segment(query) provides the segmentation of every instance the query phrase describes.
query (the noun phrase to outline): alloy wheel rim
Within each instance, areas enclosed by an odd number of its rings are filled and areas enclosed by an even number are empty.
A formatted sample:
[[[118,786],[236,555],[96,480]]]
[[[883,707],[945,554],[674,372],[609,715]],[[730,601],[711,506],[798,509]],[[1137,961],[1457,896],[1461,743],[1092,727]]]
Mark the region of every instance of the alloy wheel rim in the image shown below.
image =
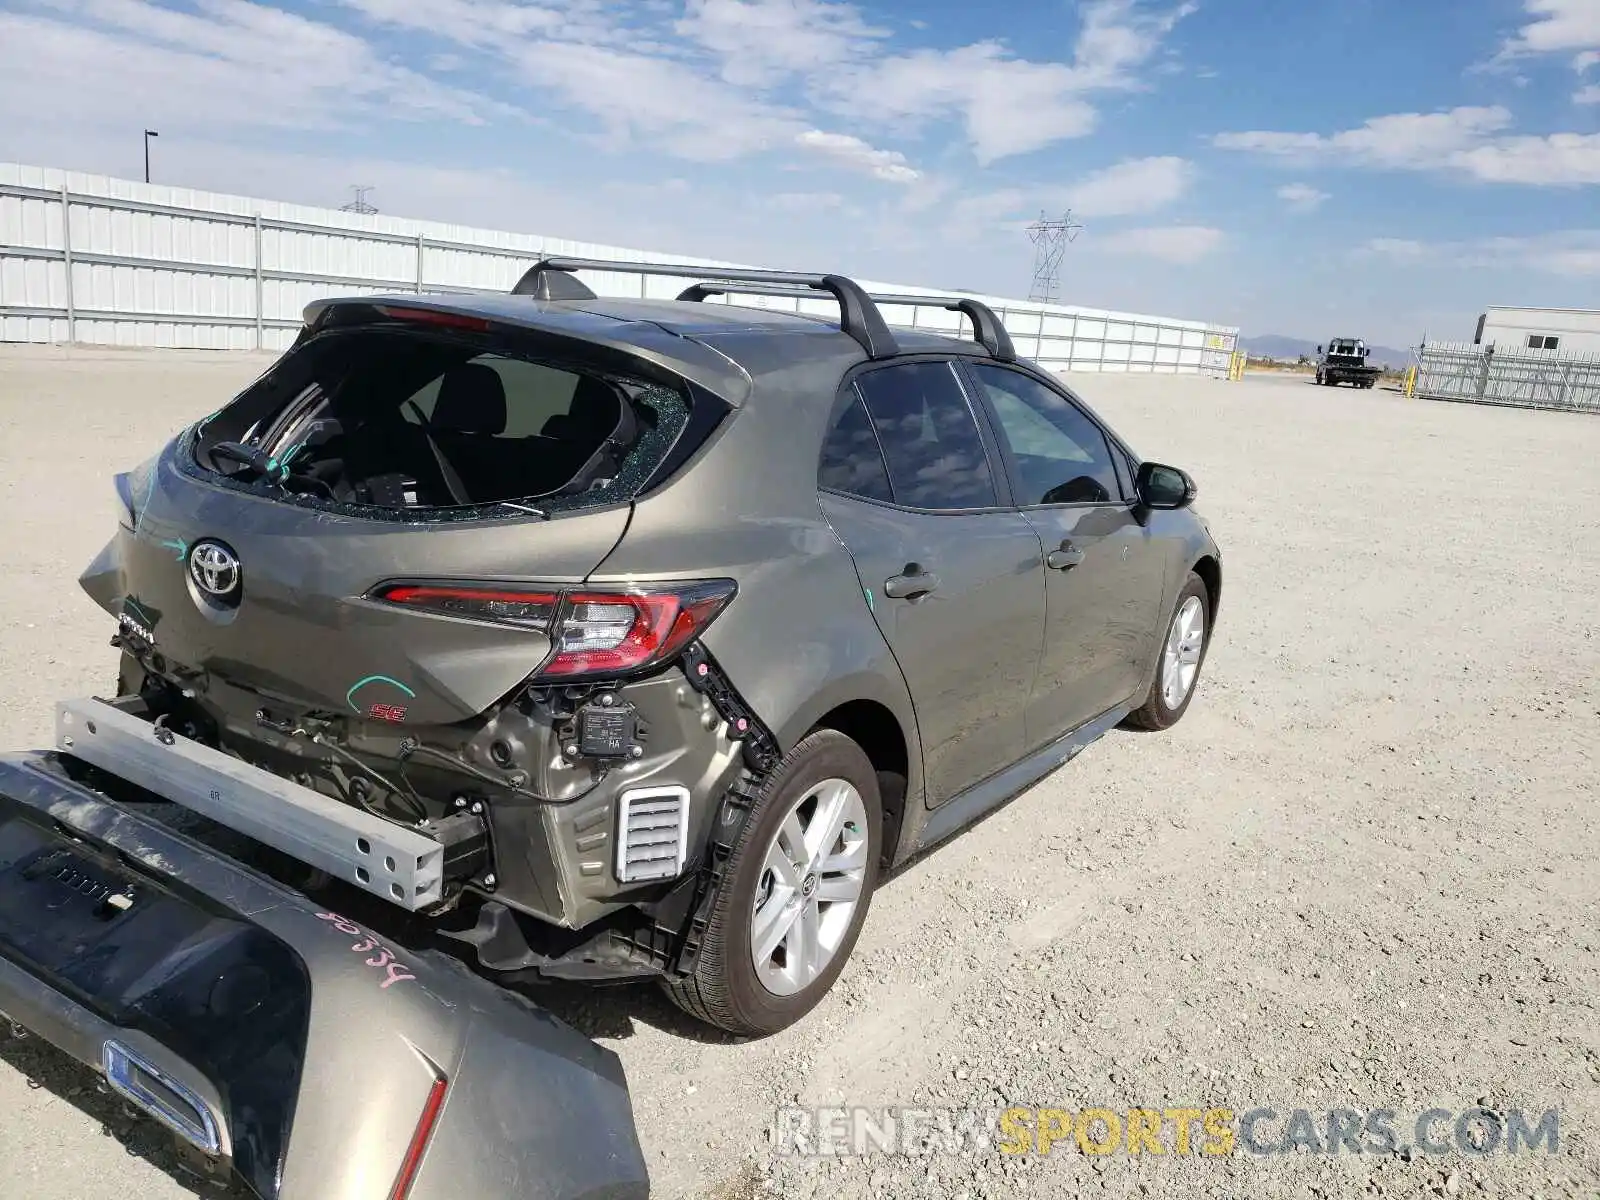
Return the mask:
[[[757,978],[768,993],[789,997],[813,983],[831,964],[852,922],[863,892],[869,848],[865,805],[858,790],[845,779],[829,778],[813,786],[793,804],[767,847],[751,913],[750,951]]]
[[[1162,669],[1162,697],[1168,709],[1176,709],[1182,704],[1192,688],[1198,671],[1205,638],[1205,617],[1204,606],[1199,596],[1188,596],[1173,617],[1163,650]]]

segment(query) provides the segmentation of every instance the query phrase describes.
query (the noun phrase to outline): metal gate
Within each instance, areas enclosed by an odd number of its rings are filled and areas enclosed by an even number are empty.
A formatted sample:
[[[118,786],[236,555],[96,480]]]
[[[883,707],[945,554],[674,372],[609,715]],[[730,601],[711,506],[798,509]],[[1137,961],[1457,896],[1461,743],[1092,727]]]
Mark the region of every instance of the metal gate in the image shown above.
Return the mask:
[[[1428,398],[1532,408],[1600,412],[1600,356],[1566,354],[1555,351],[1510,350],[1471,344],[1430,343],[1419,349],[1414,394]]]

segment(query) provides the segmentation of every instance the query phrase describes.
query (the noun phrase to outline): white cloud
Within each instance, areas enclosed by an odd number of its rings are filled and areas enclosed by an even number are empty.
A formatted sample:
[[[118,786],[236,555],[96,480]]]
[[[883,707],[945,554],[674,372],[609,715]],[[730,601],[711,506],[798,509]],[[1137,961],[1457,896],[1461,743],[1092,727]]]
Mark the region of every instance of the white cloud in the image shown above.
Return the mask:
[[[1575,104],[1581,105],[1600,104],[1600,84],[1591,84],[1582,88],[1573,95],[1572,99]]]
[[[1414,260],[1427,256],[1431,250],[1428,244],[1414,239],[1382,238],[1374,238],[1367,243],[1367,250],[1384,256],[1402,260]]]
[[[734,83],[756,85],[793,75],[813,72],[871,54],[874,42],[888,37],[890,31],[868,25],[852,5],[824,0],[688,0],[684,17],[674,25],[677,32],[709,50],[721,60],[723,78]]]
[[[1554,186],[1600,184],[1600,134],[1557,133],[1543,137],[1520,137],[1501,139],[1452,155],[1450,165],[1464,170],[1482,181]]]
[[[510,51],[525,80],[558,93],[565,102],[588,112],[599,122],[614,147],[643,143],[693,162],[724,161],[791,143],[802,126],[796,114],[750,98],[718,78],[705,76],[691,65],[653,56],[594,45],[538,41],[519,45]]]
[[[1600,229],[1560,231],[1532,236],[1502,237],[1450,242],[1425,242],[1407,239],[1378,238],[1367,242],[1366,248],[1369,252],[1414,266],[1434,264],[1455,268],[1481,269],[1490,268],[1529,270],[1556,276],[1572,278],[1600,277]]]
[[[875,148],[855,136],[810,129],[797,135],[795,141],[800,146],[867,173],[881,180],[898,183],[915,182],[921,173],[909,166],[904,155],[899,152]]]
[[[1501,47],[1501,59],[1525,55],[1587,51],[1600,46],[1600,5],[1593,0],[1524,0],[1524,11],[1532,19]],[[1586,54],[1579,55],[1579,71],[1594,61]]]
[[[1397,166],[1430,165],[1452,152],[1472,145],[1477,141],[1510,125],[1513,117],[1504,107],[1461,107],[1441,112],[1392,114],[1371,119],[1358,128],[1326,136],[1314,133],[1255,131],[1217,134],[1213,140],[1219,148],[1257,152],[1294,160],[1311,161],[1335,156],[1367,165]]]
[[[997,39],[944,50],[889,51],[890,31],[868,23],[857,6],[842,0],[688,0],[683,16],[667,24],[628,16],[604,0],[545,0],[526,6],[498,0],[341,0],[374,21],[423,31],[499,54],[523,66],[523,86],[556,89],[567,104],[596,116],[611,137],[666,131],[666,150],[697,159],[733,157],[795,137],[820,124],[816,115],[794,105],[794,93],[852,128],[830,136],[860,138],[864,131],[918,135],[931,123],[955,119],[982,166],[1087,134],[1096,126],[1093,93],[1144,88],[1140,75],[1178,22],[1196,9],[1187,1],[1159,9],[1144,0],[1087,0],[1071,61],[1034,61],[1016,56]],[[875,152],[840,156],[881,180],[905,183],[910,164],[882,160]],[[714,146],[720,119],[729,127],[727,148]]]
[[[363,39],[307,18],[243,0],[201,0],[196,13],[179,12],[139,0],[59,0],[56,6],[67,19],[0,12],[0,112],[32,112],[47,94],[54,118],[77,122],[125,122],[134,96],[143,121],[177,121],[189,128],[254,127],[328,128],[379,112],[390,118],[438,118],[480,125],[490,116],[515,115],[510,106],[446,85],[382,59]]]
[[[818,129],[801,108],[771,98],[772,86],[786,78],[862,58],[886,32],[867,25],[853,6],[828,0],[689,0],[684,16],[663,27],[631,22],[601,0],[569,0],[565,5],[515,5],[496,0],[434,0],[424,7],[401,0],[342,0],[372,19],[491,50],[510,62],[522,87],[556,92],[564,104],[594,117],[612,148],[642,145],[696,162],[728,161],[758,152],[788,149],[824,155],[834,162],[885,182],[904,183],[920,177],[901,152],[877,148],[855,135]],[[707,57],[719,65],[708,71]]]
[[[1224,235],[1220,229],[1201,226],[1178,225],[1173,226],[1129,229],[1115,232],[1094,239],[1089,244],[1098,250],[1108,253],[1152,258],[1176,264],[1192,264],[1212,253],[1223,243]]]
[[[837,209],[843,206],[845,197],[835,192],[781,192],[766,198],[763,203],[770,207],[783,211],[812,213]]]
[[[1578,73],[1582,74],[1592,67],[1600,64],[1600,50],[1590,50],[1578,54],[1573,61],[1573,69]]]
[[[993,188],[981,191],[959,190],[946,182],[918,207],[922,211],[939,202],[939,226],[944,236],[966,238],[1002,231],[1018,235],[1042,212],[1058,215],[1069,208],[1076,218],[1106,218],[1150,213],[1174,203],[1186,193],[1196,173],[1193,163],[1173,156],[1126,160],[1098,170],[1066,185]]]
[[[1076,215],[1084,217],[1127,215],[1151,212],[1173,203],[1186,193],[1194,177],[1194,165],[1186,159],[1175,157],[1151,157],[1125,161],[1094,173],[1067,188],[1066,197],[1069,206]]]
[[[1218,148],[1259,153],[1299,164],[1319,163],[1407,170],[1441,170],[1465,174],[1480,181],[1545,186],[1573,186],[1600,182],[1600,134],[1557,133],[1541,136],[1503,134],[1513,120],[1508,109],[1497,107],[1461,107],[1434,113],[1404,113],[1373,118],[1360,127],[1332,134],[1262,131],[1217,134],[1212,141]]]
[[[948,50],[924,50],[877,58],[818,82],[818,95],[834,110],[915,130],[931,121],[956,117],[962,121],[974,155],[984,165],[1090,133],[1098,117],[1089,95],[1101,91],[1134,90],[1144,86],[1137,73],[1158,50],[1163,38],[1196,7],[1187,3],[1155,13],[1128,0],[1094,0],[1083,8],[1083,22],[1071,63],[1034,61],[1014,56],[1000,41],[990,40]]]
[[[1297,211],[1312,211],[1319,207],[1330,198],[1328,193],[1304,183],[1295,183],[1281,186],[1275,194],[1293,209]]]

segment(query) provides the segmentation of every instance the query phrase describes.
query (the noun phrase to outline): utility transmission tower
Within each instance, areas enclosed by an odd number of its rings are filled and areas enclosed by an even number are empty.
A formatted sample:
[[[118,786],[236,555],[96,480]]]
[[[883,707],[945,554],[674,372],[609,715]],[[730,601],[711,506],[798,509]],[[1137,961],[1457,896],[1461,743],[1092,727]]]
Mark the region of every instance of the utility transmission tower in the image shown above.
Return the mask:
[[[1028,234],[1037,247],[1032,285],[1028,296],[1029,300],[1055,303],[1058,297],[1061,265],[1066,245],[1074,240],[1084,226],[1074,221],[1069,210],[1061,219],[1048,219],[1042,211],[1039,220],[1027,227]]]
[[[341,211],[346,211],[364,214],[372,214],[378,211],[376,207],[366,201],[365,194],[375,189],[370,185],[353,185],[351,190],[355,193],[355,198],[351,202],[341,206]]]

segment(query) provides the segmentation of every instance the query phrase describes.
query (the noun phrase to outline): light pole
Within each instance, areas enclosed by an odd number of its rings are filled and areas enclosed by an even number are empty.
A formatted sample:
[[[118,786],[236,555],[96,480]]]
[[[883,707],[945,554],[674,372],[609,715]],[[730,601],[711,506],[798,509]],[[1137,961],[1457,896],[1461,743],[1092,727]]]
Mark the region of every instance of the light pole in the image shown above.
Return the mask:
[[[144,153],[145,181],[148,185],[150,181],[150,160],[149,153],[150,139],[159,136],[159,132],[146,129],[144,132]]]

